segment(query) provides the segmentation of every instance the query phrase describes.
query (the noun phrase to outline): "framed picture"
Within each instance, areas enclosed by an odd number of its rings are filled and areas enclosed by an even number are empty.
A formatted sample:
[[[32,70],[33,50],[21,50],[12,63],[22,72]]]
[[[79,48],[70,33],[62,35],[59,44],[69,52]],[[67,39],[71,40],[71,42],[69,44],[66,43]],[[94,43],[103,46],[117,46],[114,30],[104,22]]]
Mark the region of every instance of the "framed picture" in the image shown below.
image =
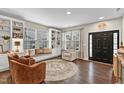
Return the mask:
[[[3,45],[0,45],[0,53],[3,53]]]

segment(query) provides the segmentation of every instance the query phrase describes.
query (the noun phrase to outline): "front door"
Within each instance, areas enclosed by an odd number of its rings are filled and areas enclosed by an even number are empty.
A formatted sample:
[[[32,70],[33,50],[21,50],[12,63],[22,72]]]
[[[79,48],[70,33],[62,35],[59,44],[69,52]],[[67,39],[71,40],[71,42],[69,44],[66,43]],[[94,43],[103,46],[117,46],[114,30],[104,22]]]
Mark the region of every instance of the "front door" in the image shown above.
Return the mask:
[[[89,58],[92,60],[102,62],[108,63],[112,64],[113,54],[113,47],[114,47],[113,43],[114,45],[113,40],[113,35],[115,32],[119,32],[117,31],[107,31],[103,32],[91,33],[88,35],[92,35],[92,57]]]

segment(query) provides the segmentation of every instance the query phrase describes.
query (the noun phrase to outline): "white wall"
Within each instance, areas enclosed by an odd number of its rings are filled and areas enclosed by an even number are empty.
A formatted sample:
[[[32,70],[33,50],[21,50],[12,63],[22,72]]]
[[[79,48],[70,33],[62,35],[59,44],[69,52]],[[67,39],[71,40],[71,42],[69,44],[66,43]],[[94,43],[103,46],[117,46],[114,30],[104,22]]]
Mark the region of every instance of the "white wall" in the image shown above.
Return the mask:
[[[122,18],[122,40],[124,46],[124,15]]]
[[[29,22],[25,21],[25,27],[33,28],[45,31],[48,31],[49,28],[46,26],[39,24],[31,22]]]

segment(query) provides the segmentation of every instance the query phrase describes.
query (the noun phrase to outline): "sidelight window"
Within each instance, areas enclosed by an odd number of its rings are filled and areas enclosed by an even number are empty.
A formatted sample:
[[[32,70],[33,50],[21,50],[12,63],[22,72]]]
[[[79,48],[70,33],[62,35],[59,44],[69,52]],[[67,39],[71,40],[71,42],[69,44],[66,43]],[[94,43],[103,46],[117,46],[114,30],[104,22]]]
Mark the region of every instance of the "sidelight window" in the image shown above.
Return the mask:
[[[90,47],[89,51],[90,49],[89,53],[90,52],[89,56],[92,57],[92,35],[90,33],[89,38],[89,46],[90,44],[89,49]]]
[[[117,53],[118,45],[118,33],[116,32],[117,33],[113,33],[113,54],[116,54]]]

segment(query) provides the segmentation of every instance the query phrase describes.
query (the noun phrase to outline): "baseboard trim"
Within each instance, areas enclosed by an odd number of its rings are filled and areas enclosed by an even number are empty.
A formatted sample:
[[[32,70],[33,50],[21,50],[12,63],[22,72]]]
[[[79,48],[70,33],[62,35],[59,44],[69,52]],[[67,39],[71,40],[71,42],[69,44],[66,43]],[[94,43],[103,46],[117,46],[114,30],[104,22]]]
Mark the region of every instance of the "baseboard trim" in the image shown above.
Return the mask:
[[[110,66],[114,66],[111,64],[105,63],[96,61],[90,60],[86,60],[82,58],[78,58],[76,59],[82,60],[87,62],[91,62],[101,64]]]
[[[102,64],[110,66],[112,66],[114,65],[106,63],[95,61],[89,60],[95,63]]]
[[[9,70],[9,68],[3,68],[5,69],[0,69],[0,72],[3,72]]]

